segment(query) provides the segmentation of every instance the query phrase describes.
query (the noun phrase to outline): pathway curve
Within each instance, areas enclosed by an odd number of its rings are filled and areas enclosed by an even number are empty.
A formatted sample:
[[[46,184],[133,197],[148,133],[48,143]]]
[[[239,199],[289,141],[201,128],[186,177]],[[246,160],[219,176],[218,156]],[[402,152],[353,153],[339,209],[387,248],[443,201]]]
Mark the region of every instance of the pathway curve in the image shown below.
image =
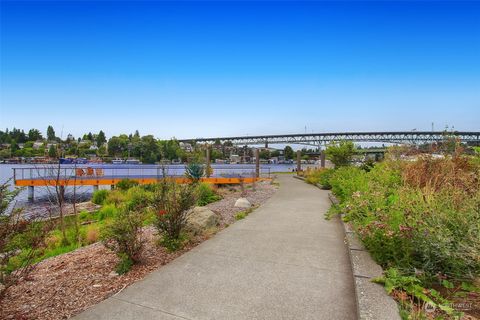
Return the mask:
[[[75,319],[217,319],[221,320],[232,319],[357,319],[352,274],[340,222],[336,219],[328,221],[323,217],[330,205],[327,193],[290,176],[279,176],[280,188],[273,197],[243,220],[237,222],[185,254],[114,296],[78,315]]]

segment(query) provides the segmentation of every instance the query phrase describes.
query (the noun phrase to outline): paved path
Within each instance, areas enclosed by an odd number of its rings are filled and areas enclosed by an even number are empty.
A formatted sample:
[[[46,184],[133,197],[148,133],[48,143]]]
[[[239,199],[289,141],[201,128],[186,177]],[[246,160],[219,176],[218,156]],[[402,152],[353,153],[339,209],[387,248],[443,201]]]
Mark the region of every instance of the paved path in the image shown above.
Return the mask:
[[[114,296],[80,314],[76,319],[220,319],[316,319],[356,319],[353,280],[343,236],[342,226],[338,220],[326,221],[323,216],[330,204],[326,192],[305,183],[290,176],[280,176],[280,189],[270,200],[243,220],[237,222],[207,241]]]

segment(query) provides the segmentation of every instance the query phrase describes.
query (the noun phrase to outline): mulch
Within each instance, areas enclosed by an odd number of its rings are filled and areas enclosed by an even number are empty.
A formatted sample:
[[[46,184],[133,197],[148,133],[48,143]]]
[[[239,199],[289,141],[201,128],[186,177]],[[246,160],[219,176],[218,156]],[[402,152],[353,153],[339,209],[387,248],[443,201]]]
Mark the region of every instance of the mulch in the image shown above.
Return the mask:
[[[168,263],[205,240],[209,237],[205,236],[194,238],[182,249],[172,253],[157,244],[156,230],[152,227],[145,227],[141,232],[146,242],[142,254],[142,261],[131,269],[128,273],[121,275],[116,274],[115,267],[118,261],[117,256],[100,242],[81,248],[71,252],[47,259],[37,264],[32,272],[25,278],[20,280],[18,284],[9,288],[0,303],[0,319],[46,319],[50,320],[61,319],[66,319],[119,292],[129,285],[143,278],[151,272]],[[245,209],[234,208],[234,203],[240,196],[240,191],[237,187],[229,190],[219,190],[224,199],[208,205],[211,210],[220,215],[221,219],[220,229],[235,221],[235,214]],[[246,198],[254,205],[259,205],[272,196],[277,188],[268,182],[264,182],[256,184],[256,192],[251,189],[246,190]]]

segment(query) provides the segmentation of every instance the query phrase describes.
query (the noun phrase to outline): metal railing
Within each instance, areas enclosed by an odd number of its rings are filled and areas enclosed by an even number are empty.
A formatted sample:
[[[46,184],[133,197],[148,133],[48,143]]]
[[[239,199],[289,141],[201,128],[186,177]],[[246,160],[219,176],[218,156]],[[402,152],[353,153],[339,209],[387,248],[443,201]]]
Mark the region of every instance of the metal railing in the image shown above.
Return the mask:
[[[42,165],[27,167],[13,167],[13,174],[14,181],[21,180],[52,179],[73,180],[109,178],[128,178],[132,179],[151,178],[155,178],[160,179],[164,177],[181,177],[185,175],[185,165],[107,165],[103,164],[81,165],[51,165],[46,164]],[[210,177],[214,178],[227,177],[225,178],[242,177],[255,177],[256,173],[255,165],[223,165],[211,164],[212,172]],[[271,177],[271,167],[260,165],[260,177]]]

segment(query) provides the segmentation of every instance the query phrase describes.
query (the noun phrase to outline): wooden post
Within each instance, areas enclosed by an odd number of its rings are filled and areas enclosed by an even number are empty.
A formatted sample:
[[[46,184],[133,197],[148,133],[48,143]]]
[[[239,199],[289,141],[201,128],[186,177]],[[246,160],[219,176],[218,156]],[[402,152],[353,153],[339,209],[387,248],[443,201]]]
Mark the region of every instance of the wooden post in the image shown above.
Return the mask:
[[[257,149],[259,148],[255,149],[255,160],[256,178],[259,178],[260,176],[260,164],[259,153],[259,149]]]
[[[325,168],[325,161],[326,157],[325,152],[323,149],[320,154],[321,167],[324,168]]]
[[[209,178],[210,176],[210,149],[207,145],[206,154],[206,177]]]
[[[28,201],[29,201],[33,202],[34,200],[34,186],[28,186]]]
[[[297,175],[301,170],[301,151],[299,150],[297,150]]]

